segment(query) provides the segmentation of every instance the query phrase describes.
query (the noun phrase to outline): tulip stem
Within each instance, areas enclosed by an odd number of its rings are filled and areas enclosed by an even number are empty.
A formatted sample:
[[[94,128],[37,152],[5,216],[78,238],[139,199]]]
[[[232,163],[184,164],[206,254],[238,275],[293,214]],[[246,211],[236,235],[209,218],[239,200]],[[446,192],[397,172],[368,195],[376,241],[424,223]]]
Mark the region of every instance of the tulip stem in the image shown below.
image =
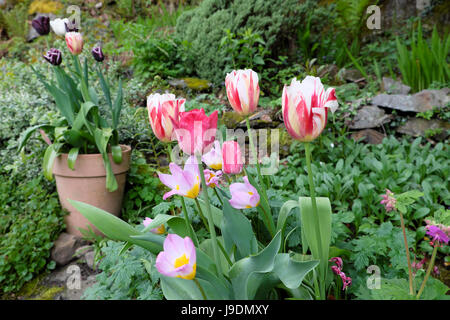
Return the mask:
[[[400,216],[400,220],[402,229],[405,246],[407,262],[408,266],[409,276],[409,281],[410,295],[414,295],[413,281],[412,268],[410,259],[409,248],[407,240],[406,231],[403,216],[401,212],[399,211]]]
[[[192,240],[195,241],[196,238],[194,236],[190,221],[188,215],[188,213],[186,207],[185,201],[183,196],[180,196],[182,205],[182,207],[185,219],[186,227]],[[198,247],[198,242],[197,245]]]
[[[193,280],[199,289],[201,293],[204,300],[207,300],[206,294],[205,294],[204,290],[197,279],[195,277]]]
[[[310,144],[308,141],[305,145],[305,152],[308,174],[309,183],[313,214],[315,218],[315,225],[318,247],[319,254],[319,258],[321,265],[322,272],[321,273],[321,277],[320,286],[322,299],[325,299],[324,295],[325,293],[325,282],[327,270],[328,262],[328,256],[324,257],[323,254],[322,244],[322,240],[320,228],[320,223],[318,213],[316,200],[315,193],[315,189],[313,179],[313,175],[311,165],[311,153]]]
[[[434,265],[437,252],[438,245],[436,243],[432,254],[431,260],[429,264],[427,269],[426,274],[416,298],[419,299],[421,295],[425,288],[426,283],[429,277]]]
[[[218,199],[222,206],[223,206],[223,204],[222,200],[219,195],[215,187],[213,189]]]
[[[215,261],[218,275],[222,277],[222,274],[220,264],[219,254],[216,236],[215,226],[214,225],[211,212],[209,196],[208,195],[208,188],[206,184],[201,156],[201,153],[196,155],[197,158],[199,173],[201,180],[203,195],[206,209],[206,213],[209,226],[209,229],[211,237],[213,249],[214,261]]]
[[[206,220],[204,215],[201,209],[200,203],[199,202],[197,198],[195,198],[195,200],[199,214],[207,231],[209,232],[209,228],[207,220]]]
[[[247,115],[246,120],[247,127],[249,138],[249,143],[251,151],[253,156],[256,160],[256,164],[258,176],[258,180],[259,180],[262,199],[269,209],[270,210],[269,202],[268,199],[266,191],[266,186],[264,180],[262,179],[260,167],[255,147],[253,143],[252,135],[251,130],[249,119]],[[267,215],[267,227],[273,238],[274,233],[273,231],[275,228],[273,218],[270,211],[268,212],[267,213],[265,209],[264,211],[264,204],[262,204],[261,207],[266,215]]]

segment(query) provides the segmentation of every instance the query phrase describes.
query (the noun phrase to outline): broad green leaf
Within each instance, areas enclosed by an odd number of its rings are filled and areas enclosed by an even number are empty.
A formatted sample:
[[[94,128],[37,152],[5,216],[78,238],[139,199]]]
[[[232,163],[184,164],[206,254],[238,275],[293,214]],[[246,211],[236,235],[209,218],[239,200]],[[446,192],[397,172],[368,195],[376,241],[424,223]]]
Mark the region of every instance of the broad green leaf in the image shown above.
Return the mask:
[[[67,163],[68,161],[68,167],[72,170],[74,170],[74,166],[78,155],[79,149],[80,148],[76,147],[74,148],[73,148],[69,151],[68,156]]]
[[[199,248],[207,255],[208,255],[212,260],[214,256],[213,253],[213,248],[212,244],[213,244],[211,239],[205,239],[201,244],[200,242]],[[220,261],[220,266],[223,272],[223,274],[227,276],[230,268],[230,266],[221,250],[220,251],[219,255]],[[217,237],[217,239],[223,246],[223,238],[221,237]]]
[[[302,231],[305,235],[306,240],[311,250],[313,257],[320,260],[321,264],[320,269],[325,276],[327,272],[329,251],[331,237],[331,223],[332,219],[331,214],[331,205],[329,199],[321,197],[316,198],[318,217],[315,217],[313,211],[311,198],[307,197],[299,197],[299,204],[301,215]],[[316,219],[318,219],[321,239],[320,239],[316,231]],[[321,244],[322,252],[319,252],[319,240]]]
[[[167,300],[203,300],[202,294],[197,286],[193,280],[188,280],[179,278],[167,277],[163,275],[160,275],[161,286],[164,296]]]
[[[258,289],[258,281],[250,281],[250,278],[255,275],[261,276],[265,273],[272,271],[275,263],[275,257],[280,247],[281,241],[281,232],[278,232],[266,248],[257,254],[238,261],[232,266],[229,273],[233,288],[235,299],[249,300],[253,298]]]
[[[111,146],[111,151],[113,160],[116,164],[120,164],[122,161],[122,150],[120,146],[121,145],[113,145],[115,146]]]
[[[112,133],[110,129],[101,129],[95,128],[94,132],[94,136],[96,144],[98,149],[102,155],[104,165],[106,172],[106,188],[111,192],[115,191],[118,187],[117,181],[113,172],[111,166],[110,160],[108,156],[107,149],[108,143]]]
[[[285,202],[281,208],[278,216],[277,227],[277,231],[282,231],[282,239],[284,238],[284,234],[286,226],[286,221],[289,216],[293,211],[292,210],[299,207],[299,205],[298,201],[290,200]],[[293,212],[297,213],[298,211]]]
[[[62,145],[60,143],[56,143],[47,147],[47,148],[44,155],[43,162],[43,171],[44,175],[48,180],[52,181],[53,179],[53,167],[54,161],[59,154],[59,149]]]
[[[298,288],[301,284],[305,276],[311,271],[319,264],[319,260],[305,261],[299,261],[292,259],[288,253],[280,253],[275,258],[275,263],[273,271],[287,288],[292,289]]]
[[[97,228],[105,235],[112,240],[129,242],[142,247],[148,250],[154,254],[158,254],[162,249],[162,245],[159,245],[154,242],[151,242],[133,238],[132,236],[138,236],[143,234],[121,219],[105,211],[88,204],[81,202],[69,199],[70,204],[72,205]]]
[[[35,130],[40,129],[48,129],[53,128],[53,126],[46,124],[41,124],[29,128],[24,132],[19,140],[19,143],[18,152],[20,152],[31,136]]]

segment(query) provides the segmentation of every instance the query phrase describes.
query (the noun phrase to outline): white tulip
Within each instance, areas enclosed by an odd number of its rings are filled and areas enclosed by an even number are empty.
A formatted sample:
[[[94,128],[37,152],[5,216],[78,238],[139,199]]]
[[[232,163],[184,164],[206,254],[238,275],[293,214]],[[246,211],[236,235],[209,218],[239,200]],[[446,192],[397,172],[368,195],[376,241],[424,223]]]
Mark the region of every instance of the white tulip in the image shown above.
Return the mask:
[[[64,19],[57,18],[52,21],[50,21],[50,25],[55,34],[59,35],[60,36],[64,36],[66,33],[66,29],[65,24],[67,23],[68,25],[69,21],[68,18],[64,18]]]

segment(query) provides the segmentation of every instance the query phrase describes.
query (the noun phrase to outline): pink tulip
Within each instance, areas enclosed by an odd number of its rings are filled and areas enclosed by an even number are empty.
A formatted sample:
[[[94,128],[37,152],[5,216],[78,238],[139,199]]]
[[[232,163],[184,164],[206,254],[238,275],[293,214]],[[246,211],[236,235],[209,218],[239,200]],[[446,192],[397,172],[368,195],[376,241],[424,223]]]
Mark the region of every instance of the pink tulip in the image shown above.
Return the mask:
[[[222,168],[222,149],[221,149],[219,141],[215,140],[214,143],[214,147],[207,153],[202,156],[202,161],[209,167],[215,170],[221,170]]]
[[[222,176],[222,171],[215,171],[217,172],[207,169],[204,170],[205,179],[207,186],[211,187],[213,188],[217,186],[220,180],[221,174]]]
[[[309,142],[317,138],[321,134],[327,122],[328,107],[333,113],[338,106],[337,100],[335,96],[335,89],[331,88],[325,91],[320,79],[312,76],[308,76],[301,82],[293,79],[290,86],[285,86],[283,91],[282,100],[282,110],[284,122],[288,133],[296,140],[304,142]]]
[[[235,141],[227,141],[223,143],[222,150],[222,171],[227,174],[238,174],[242,171],[243,167],[243,161],[241,152],[239,144]]]
[[[67,46],[69,50],[73,55],[77,55],[81,53],[83,48],[83,38],[80,32],[71,32],[67,32],[65,35],[65,39]]]
[[[228,74],[227,74],[225,82],[228,99],[233,109],[240,115],[247,115],[255,111],[257,107],[259,99],[260,90],[258,82],[258,77],[257,73],[250,69],[244,70],[235,70]]]
[[[260,197],[256,189],[249,182],[246,175],[243,179],[245,183],[234,183],[230,185],[230,192],[232,197],[229,201],[230,205],[234,208],[239,209],[253,208],[258,206],[260,201]]]
[[[191,280],[195,278],[196,272],[196,249],[190,237],[182,238],[175,234],[168,234],[163,245],[164,250],[158,254],[155,265],[158,271],[162,274],[169,277],[176,277]]]
[[[185,164],[184,169],[181,169],[178,165],[174,163],[170,163],[169,167],[171,174],[166,174],[158,173],[159,178],[161,182],[172,190],[164,194],[163,199],[165,200],[169,197],[175,194],[194,199],[198,196],[200,189],[200,178],[197,164],[195,164],[195,159],[192,155]]]
[[[186,153],[190,155],[198,154],[202,155],[210,151],[214,142],[217,128],[218,112],[216,109],[210,116],[206,116],[204,109],[195,109],[190,111],[180,113],[179,121],[173,121],[175,132],[180,148]]]
[[[156,93],[147,97],[147,106],[151,127],[156,137],[161,141],[166,143],[174,140],[175,136],[173,136],[174,127],[173,124],[172,119],[179,120],[179,113],[184,111],[185,99],[176,99],[175,95],[171,94],[163,94],[163,95]]]
[[[151,229],[151,233],[152,232],[156,234],[163,234],[165,233],[165,229],[164,225],[162,225],[156,228]],[[152,218],[146,217],[143,222],[143,224],[146,228],[153,220]]]

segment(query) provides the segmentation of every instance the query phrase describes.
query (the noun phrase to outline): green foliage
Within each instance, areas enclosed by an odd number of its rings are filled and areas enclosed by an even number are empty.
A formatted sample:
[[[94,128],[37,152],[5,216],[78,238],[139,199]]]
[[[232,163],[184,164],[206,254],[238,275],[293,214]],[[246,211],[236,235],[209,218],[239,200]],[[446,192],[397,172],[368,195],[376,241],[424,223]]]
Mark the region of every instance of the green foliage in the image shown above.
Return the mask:
[[[25,3],[21,3],[16,5],[10,10],[6,10],[2,9],[0,12],[0,29],[5,28],[10,38],[17,37],[24,39],[26,38],[28,31],[28,25],[27,21],[28,15],[28,5]]]
[[[427,88],[435,81],[445,83],[450,80],[450,68],[447,61],[450,50],[450,35],[447,34],[441,39],[438,34],[436,27],[434,27],[431,39],[429,43],[423,38],[423,31],[420,21],[417,28],[417,30],[412,30],[410,48],[406,44],[397,39],[397,57],[398,65],[402,75],[404,83],[408,85],[416,92]]]
[[[16,181],[9,176],[0,175],[0,293],[15,291],[20,289],[24,283],[30,280],[36,275],[46,270],[52,270],[55,266],[54,262],[49,263],[50,251],[56,239],[63,228],[62,213],[56,193],[50,193],[41,184],[43,178],[36,178],[30,181]]]
[[[162,202],[161,192],[158,188],[160,184],[159,178],[156,175],[156,170],[154,169],[146,163],[145,158],[140,157],[132,162],[127,178],[127,184],[123,202],[122,217],[127,221],[131,223],[141,223],[146,216],[151,216],[149,214],[154,206]]]
[[[259,33],[265,43],[265,48],[271,52],[275,58],[287,50],[287,45],[296,34],[296,29],[301,22],[297,16],[300,5],[296,0],[279,0],[271,1],[257,0],[235,1],[205,0],[196,8],[182,14],[177,21],[176,34],[182,39],[186,40],[192,44],[192,51],[194,55],[194,68],[200,77],[219,83],[224,81],[225,72],[228,68],[226,60],[227,52],[219,49],[221,41],[226,34],[225,29],[235,34],[243,33],[250,28],[255,33]]]
[[[129,300],[133,299],[142,300],[162,300],[162,292],[158,285],[159,281],[159,273],[154,266],[155,256],[146,250],[140,247],[133,247],[121,254],[123,244],[118,242],[108,241],[101,251],[102,257],[98,266],[98,270],[102,270],[100,274],[96,276],[96,283],[85,291],[82,298],[88,300]]]

